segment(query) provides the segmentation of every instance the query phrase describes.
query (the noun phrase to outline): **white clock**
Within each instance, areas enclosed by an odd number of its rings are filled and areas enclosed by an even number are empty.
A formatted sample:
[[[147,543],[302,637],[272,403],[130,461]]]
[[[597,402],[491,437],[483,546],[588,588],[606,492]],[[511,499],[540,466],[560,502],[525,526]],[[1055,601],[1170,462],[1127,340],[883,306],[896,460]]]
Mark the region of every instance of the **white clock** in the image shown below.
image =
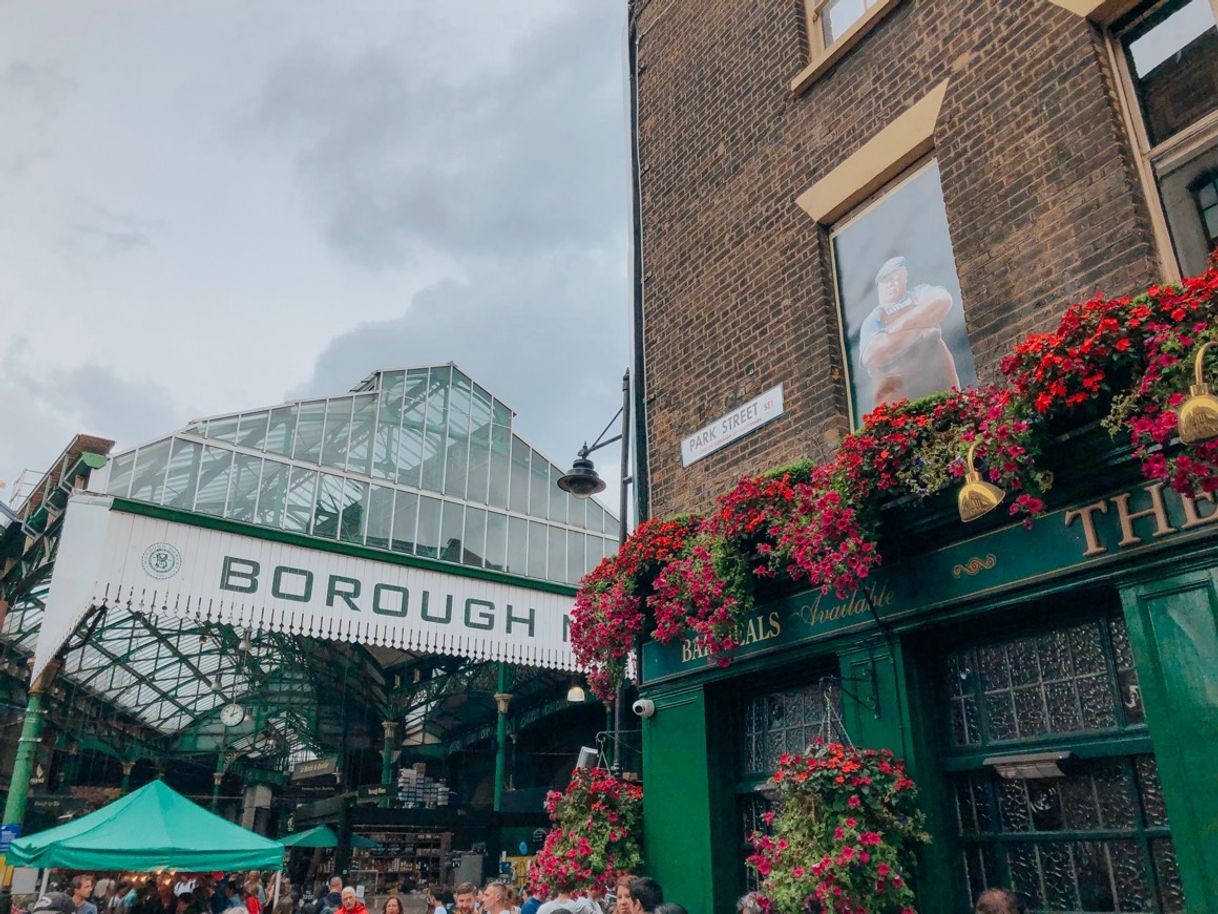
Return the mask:
[[[235,703],[231,703],[224,706],[220,712],[220,719],[222,724],[226,727],[234,727],[242,723],[246,715],[245,709],[239,704]]]

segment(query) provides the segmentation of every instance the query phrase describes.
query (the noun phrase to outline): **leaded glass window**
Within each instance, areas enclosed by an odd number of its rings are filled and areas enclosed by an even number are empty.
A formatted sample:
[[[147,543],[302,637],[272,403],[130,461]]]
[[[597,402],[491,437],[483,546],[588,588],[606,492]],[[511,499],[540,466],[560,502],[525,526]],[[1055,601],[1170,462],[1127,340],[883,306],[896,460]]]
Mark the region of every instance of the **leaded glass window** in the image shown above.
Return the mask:
[[[950,655],[946,664],[951,697],[953,742],[961,746],[1007,742],[1055,734],[1118,730],[1145,722],[1140,693],[1123,620],[1113,618],[1052,630],[1008,641],[967,648]]]
[[[1022,896],[1030,912],[1183,912],[1183,895],[1153,755],[1090,760],[1079,770],[1061,778],[1007,780],[988,770],[960,775],[954,779],[955,805],[970,896],[975,897],[988,886],[1007,885]]]
[[[1182,892],[1155,760],[1151,754],[1129,754],[1129,745],[1148,747],[1137,675],[1123,618],[1115,615],[1066,624],[1017,637],[978,643],[949,653],[944,660],[952,746],[965,761],[951,780],[967,890],[974,899],[984,888],[1007,886],[1021,894],[1029,912],[1135,912],[1141,914],[1183,911]],[[1063,777],[1034,779],[1002,777],[1001,756],[1050,749],[1081,756],[1063,764]]]
[[[741,776],[771,775],[784,753],[804,753],[818,737],[831,741],[841,739],[841,691],[831,679],[822,683],[766,693],[748,699],[743,703],[739,766]]]

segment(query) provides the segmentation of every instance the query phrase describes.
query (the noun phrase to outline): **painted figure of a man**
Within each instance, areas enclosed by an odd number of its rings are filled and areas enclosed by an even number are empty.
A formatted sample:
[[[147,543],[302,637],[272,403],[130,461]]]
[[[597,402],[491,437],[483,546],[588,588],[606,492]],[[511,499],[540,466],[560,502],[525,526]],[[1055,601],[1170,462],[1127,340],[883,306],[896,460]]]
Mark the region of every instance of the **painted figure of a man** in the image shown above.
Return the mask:
[[[916,399],[937,392],[960,386],[954,359],[943,338],[941,325],[952,309],[952,295],[942,286],[922,284],[909,288],[905,257],[894,257],[883,264],[875,278],[879,303],[864,320],[860,333],[860,358],[871,379],[873,394],[873,406],[903,398]]]

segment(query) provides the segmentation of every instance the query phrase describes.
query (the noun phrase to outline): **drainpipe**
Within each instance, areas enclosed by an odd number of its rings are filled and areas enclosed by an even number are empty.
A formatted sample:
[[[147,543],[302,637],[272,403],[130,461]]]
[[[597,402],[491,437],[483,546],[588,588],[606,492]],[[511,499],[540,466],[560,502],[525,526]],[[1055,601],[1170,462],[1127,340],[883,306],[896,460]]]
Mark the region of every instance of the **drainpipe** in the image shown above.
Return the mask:
[[[495,768],[493,810],[497,813],[501,811],[507,766],[508,716],[512,695],[507,691],[510,686],[510,672],[507,664],[501,661],[498,665],[497,692],[494,696],[498,713],[497,720],[497,746]]]

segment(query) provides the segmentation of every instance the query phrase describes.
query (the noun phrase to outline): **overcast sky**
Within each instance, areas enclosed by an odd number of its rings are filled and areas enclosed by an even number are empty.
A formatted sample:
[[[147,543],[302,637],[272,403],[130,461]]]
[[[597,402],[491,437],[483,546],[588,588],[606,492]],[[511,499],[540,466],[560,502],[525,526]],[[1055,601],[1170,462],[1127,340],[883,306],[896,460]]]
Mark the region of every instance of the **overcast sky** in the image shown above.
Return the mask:
[[[22,469],[44,469],[76,432],[98,434],[129,446],[171,431],[196,416],[270,404],[295,396],[345,392],[377,367],[454,362],[516,409],[519,432],[560,463],[607,422],[620,403],[620,379],[629,357],[629,169],[623,56],[625,0],[473,0],[116,2],[112,0],[8,0],[0,10],[0,479],[11,484]]]

